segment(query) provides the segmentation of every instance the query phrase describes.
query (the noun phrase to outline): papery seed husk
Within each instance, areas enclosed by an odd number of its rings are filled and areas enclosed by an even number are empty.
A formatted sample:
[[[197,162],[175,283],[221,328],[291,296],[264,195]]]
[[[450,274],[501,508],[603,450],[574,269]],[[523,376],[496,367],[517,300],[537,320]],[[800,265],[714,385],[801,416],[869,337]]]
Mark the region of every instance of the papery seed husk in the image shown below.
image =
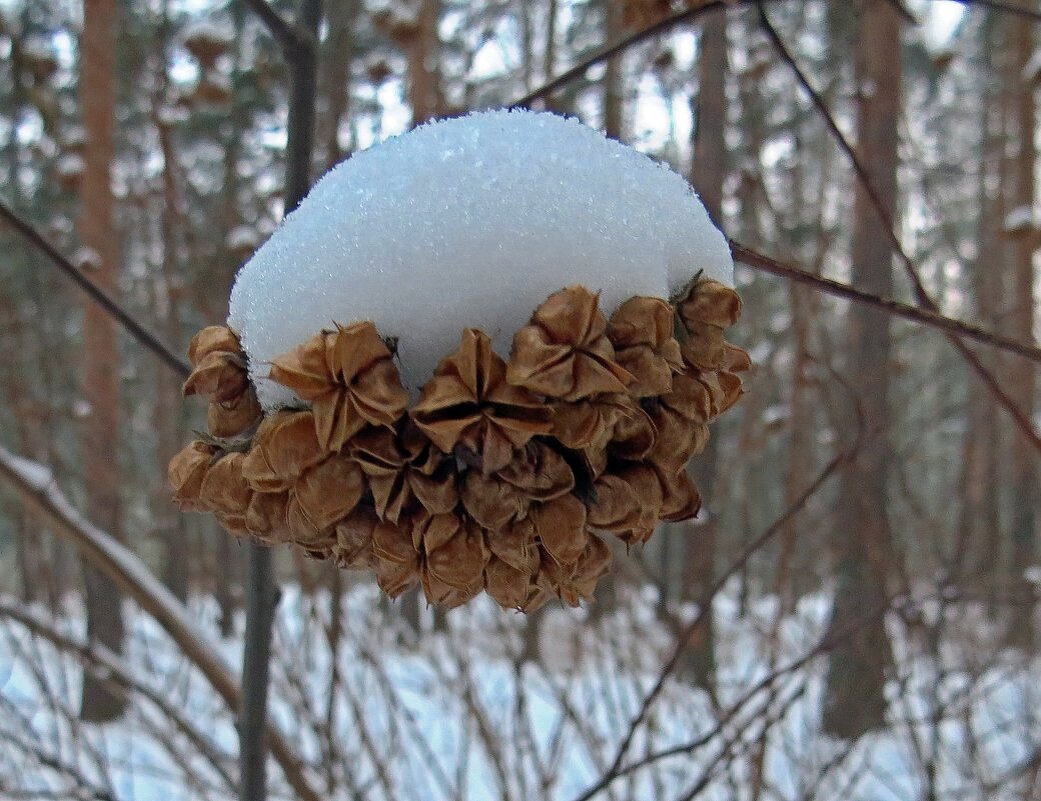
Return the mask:
[[[574,474],[563,457],[559,453],[544,442],[532,441],[517,453],[515,458],[503,469],[499,472],[499,478],[515,487],[527,498],[534,501],[549,501],[569,493],[575,484]]]
[[[726,356],[725,343],[722,328],[708,323],[694,322],[688,331],[688,337],[681,345],[681,351],[685,362],[689,365],[698,369],[714,371],[721,367]]]
[[[586,502],[588,524],[595,529],[613,532],[624,532],[639,526],[643,513],[642,504],[633,487],[620,476],[609,473],[601,476],[594,485],[595,500]]]
[[[376,560],[373,550],[373,533],[380,520],[372,509],[365,507],[358,507],[347,517],[339,522],[335,528],[337,541],[333,551],[339,567],[351,569],[370,569],[374,567]]]
[[[689,330],[691,325],[698,322],[711,324],[721,328],[732,326],[739,318],[742,305],[740,297],[734,290],[713,279],[701,279],[693,284],[686,298],[680,300],[676,306],[680,319]]]
[[[207,508],[217,513],[243,517],[252,497],[252,492],[242,473],[243,454],[235,452],[223,456],[215,461],[209,468],[202,482],[199,495],[200,502]]]
[[[211,401],[222,403],[234,402],[242,393],[247,391],[250,386],[244,360],[237,354],[219,352],[207,354],[195,368],[182,386],[182,393],[186,398],[197,393]]]
[[[208,507],[200,500],[201,488],[216,449],[200,441],[193,441],[186,446],[171,459],[168,465],[168,479],[174,490],[174,500],[184,511],[209,511]]]
[[[572,495],[566,495],[546,503],[533,506],[530,515],[543,548],[558,564],[569,564],[575,562],[586,548],[588,536],[586,525],[586,510],[582,502]]]
[[[531,588],[531,574],[527,573],[500,559],[493,556],[485,567],[484,574],[485,588],[489,595],[504,609],[518,609],[524,607],[529,597]]]
[[[238,336],[226,326],[208,326],[199,331],[193,338],[189,346],[187,354],[192,366],[198,366],[205,357],[213,353],[221,352],[234,353],[241,353],[242,349]]]
[[[659,514],[661,520],[671,522],[678,522],[695,518],[701,506],[701,497],[687,470],[683,469],[674,474],[667,474],[660,470],[656,471],[662,488],[662,506]]]
[[[287,523],[294,543],[308,549],[312,549],[332,547],[336,540],[336,532],[332,526],[321,527],[307,512],[301,504],[295,492],[292,492],[286,510]]]
[[[634,378],[614,361],[614,349],[606,335],[607,321],[597,307],[599,296],[576,284],[552,295],[537,308],[529,325],[522,328],[515,335],[507,372],[507,382],[542,395],[567,401],[576,401],[594,394],[623,392]]]
[[[538,570],[539,556],[534,522],[528,517],[500,530],[486,532],[488,545],[491,553],[517,570],[531,574]]]
[[[401,563],[377,557],[376,566],[377,583],[383,592],[393,599],[399,596],[419,583],[420,579],[418,558],[413,562]]]
[[[432,574],[445,583],[456,589],[464,589],[480,583],[482,573],[490,555],[483,533],[478,526],[460,519],[449,537],[444,535],[448,532],[442,531],[436,543],[432,537],[424,537],[424,549],[426,556],[426,562]]]
[[[292,489],[301,474],[326,458],[326,454],[318,443],[312,413],[304,411],[297,412],[283,411],[270,415],[264,419],[257,431],[243,465],[243,473],[252,488],[257,491],[270,492]]]
[[[500,480],[496,477],[484,478],[478,472],[469,471],[464,479],[460,493],[462,504],[471,517],[483,527],[492,531],[498,531],[525,517],[530,503],[521,491],[507,482]]]
[[[307,516],[320,529],[326,529],[345,517],[352,511],[361,499],[365,491],[366,484],[361,467],[353,460],[338,454],[329,457],[314,467],[305,471],[294,484],[294,494]]]
[[[284,492],[272,493],[254,492],[246,511],[245,522],[248,530],[257,540],[265,544],[274,545],[292,541],[292,537],[287,518],[287,508],[289,501],[289,494]]]
[[[252,387],[249,388],[232,401],[223,403],[214,401],[210,402],[207,409],[207,419],[208,431],[212,436],[220,438],[231,438],[243,433],[250,429],[260,421],[263,412]]]

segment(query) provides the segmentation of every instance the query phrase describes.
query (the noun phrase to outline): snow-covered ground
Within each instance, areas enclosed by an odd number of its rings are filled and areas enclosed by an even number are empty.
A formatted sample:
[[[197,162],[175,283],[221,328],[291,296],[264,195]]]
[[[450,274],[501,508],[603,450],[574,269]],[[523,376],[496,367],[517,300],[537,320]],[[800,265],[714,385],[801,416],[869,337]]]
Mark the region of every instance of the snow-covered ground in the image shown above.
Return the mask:
[[[329,597],[285,589],[276,626],[272,708],[281,730],[310,765],[311,782],[329,799],[578,798],[604,774],[673,646],[673,635],[656,617],[653,593],[622,598],[618,611],[597,619],[580,610],[552,609],[542,620],[539,663],[522,661],[524,621],[482,601],[449,614],[447,631],[411,636],[371,585],[361,584],[346,593],[335,657],[329,643]],[[716,600],[718,683],[716,698],[684,681],[670,681],[631,743],[622,766],[649,759],[649,764],[617,779],[595,797],[623,799],[730,798],[801,799],[1033,798],[1041,729],[1036,714],[1040,663],[1001,649],[980,610],[962,605],[946,608],[950,626],[934,660],[924,643],[893,615],[889,622],[898,661],[889,689],[889,728],[851,745],[820,733],[819,712],[826,664],[822,657],[802,660],[819,642],[829,608],[825,594],[807,597],[777,626],[775,598],[757,600],[740,616],[736,584]],[[76,723],[80,663],[9,619],[0,624],[0,798],[50,797],[166,800],[234,798],[236,740],[233,714],[151,620],[128,606],[127,674],[156,698],[137,693],[124,720],[103,726]],[[213,601],[199,598],[192,611],[232,665],[239,659],[241,620],[235,637],[220,641]],[[59,628],[75,640],[83,637],[82,610],[71,604]],[[269,770],[275,799],[293,797],[274,761]],[[941,611],[937,603],[920,603],[926,622]],[[672,747],[679,753],[654,758]]]

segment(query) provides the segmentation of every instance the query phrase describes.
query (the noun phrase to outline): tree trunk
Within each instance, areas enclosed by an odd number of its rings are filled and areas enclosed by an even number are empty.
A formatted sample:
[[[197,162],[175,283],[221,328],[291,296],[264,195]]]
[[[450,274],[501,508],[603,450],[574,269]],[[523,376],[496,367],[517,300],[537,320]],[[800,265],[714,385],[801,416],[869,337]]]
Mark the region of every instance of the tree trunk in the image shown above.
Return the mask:
[[[837,587],[827,638],[832,641],[823,722],[826,732],[852,739],[884,725],[885,707],[883,688],[890,653],[884,626],[886,576],[892,560],[891,534],[887,513],[888,445],[885,433],[888,425],[888,372],[891,346],[888,316],[863,306],[849,311],[848,342],[848,381],[863,422],[862,440],[842,476],[836,533]],[[901,91],[900,15],[886,0],[862,0],[856,58],[858,151],[875,189],[892,219],[896,219],[898,143]],[[887,298],[892,294],[892,253],[880,217],[860,184],[855,194],[852,251],[852,284]],[[853,442],[855,415],[851,415],[848,441]]]
[[[322,103],[322,112],[317,118],[316,139],[325,168],[330,168],[342,160],[347,154],[339,139],[339,132],[342,121],[348,110],[351,82],[351,68],[354,50],[354,27],[359,5],[358,0],[341,0],[330,4],[327,12],[328,36],[323,45],[323,54],[320,72],[318,93]]]
[[[721,13],[709,16],[702,25],[698,69],[698,93],[694,110],[696,119],[691,180],[714,222],[720,224],[722,220],[723,187],[726,171],[726,119],[725,82],[728,69],[726,15]],[[702,494],[709,510],[702,523],[687,522],[679,525],[686,546],[684,594],[689,601],[699,599],[713,583],[716,547],[717,507],[712,491],[718,460],[718,449],[714,435],[704,453],[695,459],[691,466],[694,479]],[[715,670],[715,656],[712,613],[710,608],[684,654],[680,671],[700,686],[712,689]]]
[[[415,30],[405,44],[408,66],[409,88],[409,99],[413,114],[413,127],[445,113],[445,102],[441,85],[440,51],[441,45],[438,26],[441,18],[441,0],[419,0],[419,12]]]
[[[959,519],[951,572],[953,578],[978,582],[991,591],[995,589],[998,576],[996,554],[1001,553],[999,492],[998,431],[998,411],[992,392],[968,392],[966,402],[966,433],[963,446]],[[978,191],[979,218],[977,230],[978,254],[972,266],[971,284],[975,301],[976,317],[983,325],[996,330],[999,322],[1000,272],[994,268],[994,254],[1001,252],[1002,243],[999,238],[1004,205],[999,193],[992,197],[987,188],[989,178],[1001,178],[1002,151],[1000,98],[986,82],[980,110],[981,132]],[[987,60],[993,48],[993,14],[988,10],[981,24],[981,56]],[[991,165],[999,168],[991,173]]]
[[[118,24],[115,0],[84,0],[84,25],[80,43],[81,69],[79,88],[81,115],[87,137],[78,229],[82,245],[95,253],[98,264],[92,278],[113,296],[118,294],[119,248],[114,225],[110,173],[114,150],[116,32]],[[105,530],[119,537],[120,527],[119,411],[120,395],[119,379],[120,369],[116,325],[98,305],[88,300],[85,305],[83,327],[83,393],[91,411],[84,425],[82,448],[88,516]],[[112,583],[90,566],[84,565],[88,638],[118,654],[122,649],[124,631],[118,591]],[[86,673],[81,696],[81,715],[84,720],[107,721],[120,716],[127,700],[112,693],[109,686]]]
[[[1033,587],[1023,573],[1036,561],[1036,507],[1038,495],[1038,477],[1034,452],[1029,442],[1012,430],[1009,451],[1011,502],[1011,580],[1013,588],[1021,603],[1015,604],[1009,640],[1018,645],[1029,648],[1033,641]],[[1010,20],[1012,57],[1011,70],[1014,74],[1017,153],[1015,160],[1012,209],[1033,209],[1036,153],[1034,144],[1035,122],[1034,85],[1022,77],[1034,51],[1034,27]],[[1032,342],[1034,323],[1034,279],[1033,258],[1037,243],[1036,234],[1032,230],[1029,235],[1019,236],[1013,245],[1006,288],[1008,333],[1019,341]],[[1013,402],[1029,417],[1033,417],[1035,394],[1035,367],[1028,359],[1009,359],[1008,389]]]
[[[603,79],[603,130],[608,137],[621,140],[624,134],[624,112],[623,57],[619,56],[608,60]],[[623,9],[622,4],[611,0],[606,0],[602,3],[604,19],[605,42],[613,42],[620,36],[624,29]]]

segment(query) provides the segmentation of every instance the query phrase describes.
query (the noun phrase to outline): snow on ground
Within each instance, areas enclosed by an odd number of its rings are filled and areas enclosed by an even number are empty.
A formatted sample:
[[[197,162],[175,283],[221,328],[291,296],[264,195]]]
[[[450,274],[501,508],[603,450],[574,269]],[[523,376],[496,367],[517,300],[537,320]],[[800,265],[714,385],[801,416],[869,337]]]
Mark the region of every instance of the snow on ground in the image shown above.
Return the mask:
[[[430,123],[355,155],[329,172],[240,271],[232,293],[229,323],[241,336],[255,379],[267,375],[267,362],[333,324],[373,319],[384,336],[397,336],[404,380],[415,390],[424,383],[440,359],[455,350],[464,327],[480,327],[491,335],[500,354],[507,355],[514,333],[549,294],[573,282],[601,292],[602,305],[608,313],[624,300],[638,294],[666,297],[699,271],[732,285],[733,263],[726,243],[687,182],[670,169],[576,121],[547,113],[494,111]],[[292,400],[292,395],[270,382],[260,381],[260,399],[268,410]]]
[[[334,799],[540,798],[574,800],[604,772],[670,648],[672,637],[654,615],[654,593],[626,597],[618,611],[594,621],[583,611],[554,609],[542,620],[540,665],[515,659],[523,645],[521,618],[480,602],[450,614],[447,632],[428,631],[413,643],[371,585],[360,585],[346,595],[341,606],[347,633],[337,643],[338,682],[332,682],[328,598],[286,588],[277,620],[272,692],[272,712],[291,743],[313,764],[313,778]],[[699,798],[750,798],[757,782],[772,799],[912,799],[924,797],[930,771],[938,798],[1023,798],[1027,792],[1015,774],[1041,743],[1036,687],[1041,665],[1002,652],[986,664],[974,664],[970,655],[982,652],[980,636],[954,637],[942,646],[940,664],[923,652],[917,636],[890,620],[899,668],[888,689],[890,727],[851,746],[821,734],[818,721],[825,664],[819,658],[796,670],[785,670],[819,641],[829,611],[825,595],[810,596],[776,626],[777,599],[756,600],[742,615],[736,585],[716,601],[719,673],[716,699],[682,681],[669,682],[648,723],[633,740],[628,762],[685,742],[696,745],[619,780],[597,799],[674,799],[699,789]],[[150,703],[139,698],[121,723],[94,727],[73,720],[81,672],[75,663],[12,622],[0,630],[0,788],[54,791],[68,786],[53,765],[74,764],[91,786],[121,800],[233,799],[222,773],[234,778],[234,717],[150,620],[132,614],[127,660],[132,674],[172,704],[219,756],[217,768]],[[211,639],[218,641],[215,605],[205,598],[192,609]],[[63,627],[70,635],[82,634],[82,610],[71,604]],[[987,631],[987,620],[970,609],[959,612],[967,631]],[[239,658],[241,619],[234,636],[218,646],[231,663]],[[273,798],[290,797],[277,766],[271,765]],[[53,766],[25,754],[35,747]],[[763,680],[780,669],[776,682]]]

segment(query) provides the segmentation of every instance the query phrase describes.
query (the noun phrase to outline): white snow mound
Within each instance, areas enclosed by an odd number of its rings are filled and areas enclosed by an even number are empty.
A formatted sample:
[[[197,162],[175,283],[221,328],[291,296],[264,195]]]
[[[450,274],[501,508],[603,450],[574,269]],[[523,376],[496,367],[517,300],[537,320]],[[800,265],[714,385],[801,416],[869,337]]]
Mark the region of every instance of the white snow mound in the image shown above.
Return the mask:
[[[699,270],[731,286],[733,263],[726,243],[687,182],[666,167],[572,119],[525,111],[491,111],[431,123],[353,156],[330,171],[239,272],[231,297],[229,324],[241,337],[263,407],[270,411],[293,401],[292,394],[266,379],[270,360],[333,324],[372,319],[384,336],[398,336],[402,378],[414,392],[428,379],[440,359],[453,352],[465,327],[479,327],[491,335],[499,354],[507,357],[514,333],[549,294],[573,282],[601,292],[601,307],[608,314],[631,295],[669,296]]]

